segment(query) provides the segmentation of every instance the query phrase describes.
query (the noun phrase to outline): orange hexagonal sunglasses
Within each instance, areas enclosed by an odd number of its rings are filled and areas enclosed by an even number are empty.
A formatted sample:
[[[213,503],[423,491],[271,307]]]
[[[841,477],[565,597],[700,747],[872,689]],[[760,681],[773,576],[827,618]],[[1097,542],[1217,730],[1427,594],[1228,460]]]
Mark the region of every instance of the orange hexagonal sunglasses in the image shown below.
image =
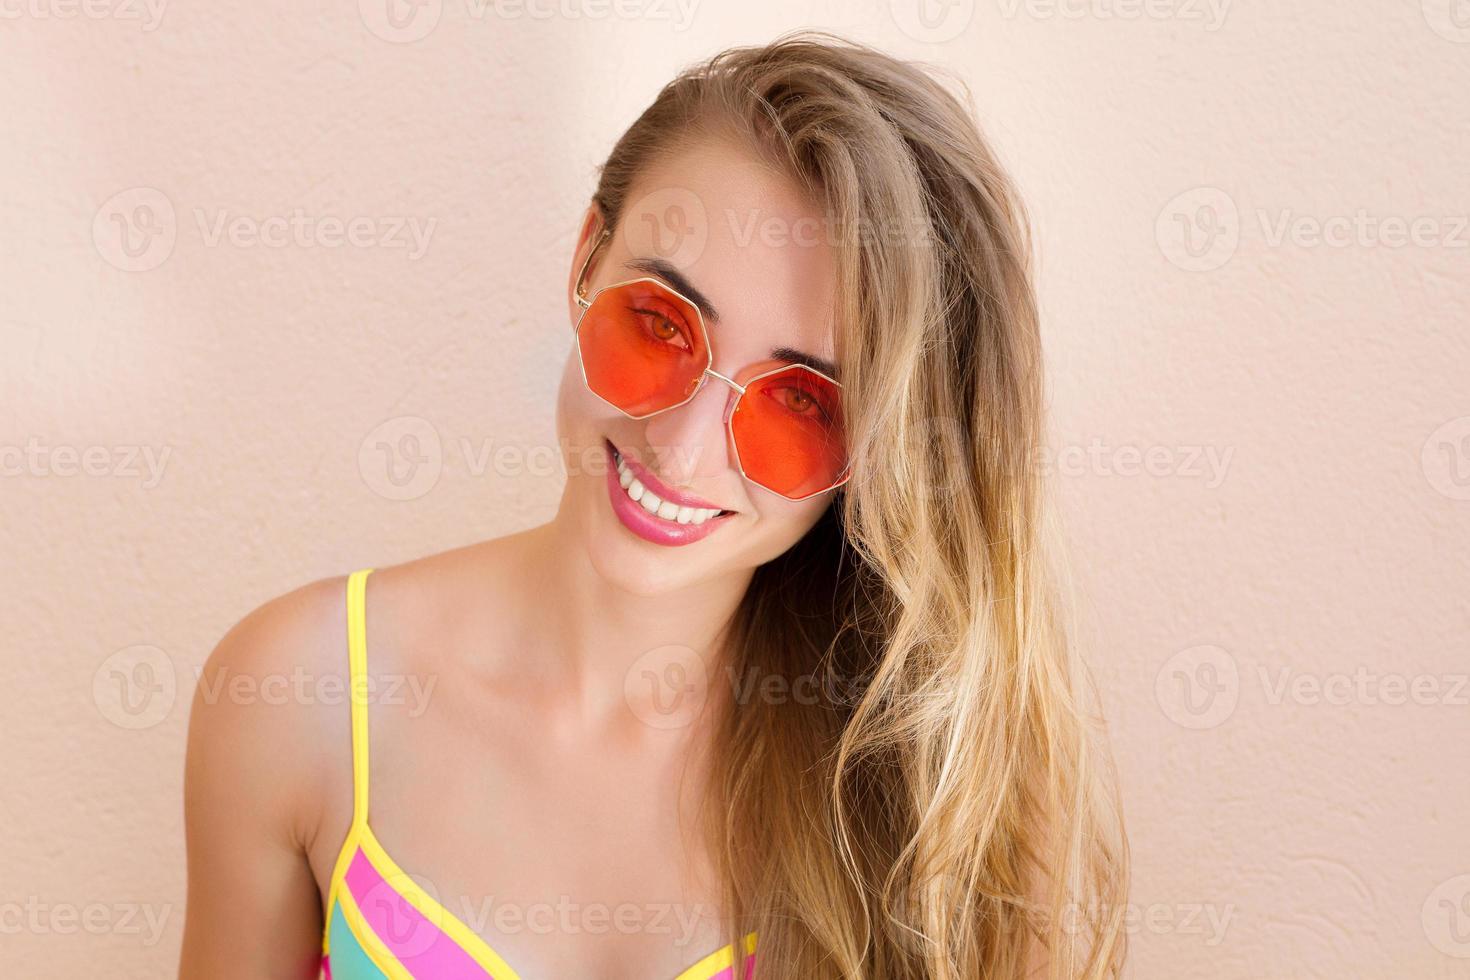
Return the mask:
[[[645,277],[609,284],[584,297],[584,279],[593,255],[611,235],[605,229],[580,269],[574,295],[582,311],[574,328],[584,382],[596,396],[628,417],[641,420],[689,403],[711,376],[734,389],[737,395],[723,417],[741,475],[755,484],[790,500],[801,500],[839,487],[849,478],[840,382],[807,364],[794,363],[758,373],[742,382],[715,371],[708,332],[699,306],[658,278]]]

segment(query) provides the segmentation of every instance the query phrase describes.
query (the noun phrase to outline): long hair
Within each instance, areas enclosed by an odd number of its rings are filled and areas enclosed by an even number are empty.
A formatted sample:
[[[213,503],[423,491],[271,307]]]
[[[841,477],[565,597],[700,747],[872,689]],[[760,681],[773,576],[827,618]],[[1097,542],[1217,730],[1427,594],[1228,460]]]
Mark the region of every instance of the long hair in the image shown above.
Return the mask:
[[[742,690],[771,690],[740,679],[781,677],[794,696],[733,699],[718,718],[706,831],[725,884],[725,926],[735,937],[756,929],[758,980],[963,980],[1022,977],[1043,961],[1050,977],[1115,977],[1123,962],[1127,848],[1089,680],[1075,653],[1036,457],[1043,438],[1043,374],[1027,217],[1013,187],[960,98],[938,81],[937,71],[822,32],[796,32],[766,45],[730,48],[678,74],[622,136],[601,168],[594,200],[613,229],[649,162],[701,138],[733,136],[779,166],[826,212],[838,265],[836,343],[853,475],[810,532],[784,554],[758,568],[727,630],[729,671]],[[744,951],[737,943],[737,977],[745,977]]]

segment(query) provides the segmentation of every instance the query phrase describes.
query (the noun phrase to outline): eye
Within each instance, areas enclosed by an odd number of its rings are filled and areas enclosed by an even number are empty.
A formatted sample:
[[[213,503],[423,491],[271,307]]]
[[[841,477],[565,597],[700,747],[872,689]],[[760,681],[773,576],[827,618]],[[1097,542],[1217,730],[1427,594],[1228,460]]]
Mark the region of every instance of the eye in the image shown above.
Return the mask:
[[[820,396],[798,383],[772,387],[769,392],[782,407],[794,415],[808,420],[826,424],[831,422],[832,414]]]
[[[692,348],[682,327],[666,315],[655,310],[635,307],[634,312],[639,315],[650,335],[656,340],[676,347],[685,352],[691,352]]]
[[[811,406],[815,405],[815,401],[807,392],[795,387],[789,387],[784,389],[787,408],[798,414],[805,414]]]

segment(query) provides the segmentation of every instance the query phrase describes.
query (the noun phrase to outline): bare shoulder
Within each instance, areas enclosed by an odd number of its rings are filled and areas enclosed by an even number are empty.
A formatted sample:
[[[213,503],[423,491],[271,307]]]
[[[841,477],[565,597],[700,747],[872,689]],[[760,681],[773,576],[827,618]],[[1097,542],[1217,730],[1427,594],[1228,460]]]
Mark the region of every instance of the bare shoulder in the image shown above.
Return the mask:
[[[459,603],[467,594],[482,593],[487,585],[507,581],[514,576],[520,556],[528,549],[536,547],[542,528],[533,528],[511,534],[444,551],[374,570],[372,586],[392,610],[405,613],[426,612],[442,612],[445,607]]]
[[[370,672],[437,672],[444,666],[440,659],[456,648],[456,638],[484,629],[485,619],[500,620],[495,607],[514,603],[524,584],[520,579],[526,552],[538,546],[537,528],[375,569],[367,585],[367,628],[370,652]]]
[[[304,584],[250,610],[224,634],[202,668],[191,708],[185,791],[192,796],[226,794],[255,810],[275,834],[303,849],[310,846],[323,822],[323,808],[350,798],[351,757],[347,646],[346,573]],[[375,569],[367,585],[366,617],[370,651],[369,674],[433,670],[424,660],[445,647],[436,639],[496,590],[488,586],[507,575],[518,534]]]
[[[242,803],[257,808],[283,837],[298,844],[311,836],[324,777],[349,758],[350,746],[339,745],[345,724],[347,677],[345,591],[345,574],[310,582],[267,601],[246,614],[226,632],[204,664],[194,693],[189,726],[189,774],[202,784],[216,774],[228,773]]]
[[[191,705],[184,775],[188,900],[179,976],[220,980],[260,976],[302,976],[321,946],[320,890],[305,856],[319,827],[323,804],[350,795],[350,723],[346,696],[345,575],[313,582],[267,601],[243,616],[222,637],[201,669]]]

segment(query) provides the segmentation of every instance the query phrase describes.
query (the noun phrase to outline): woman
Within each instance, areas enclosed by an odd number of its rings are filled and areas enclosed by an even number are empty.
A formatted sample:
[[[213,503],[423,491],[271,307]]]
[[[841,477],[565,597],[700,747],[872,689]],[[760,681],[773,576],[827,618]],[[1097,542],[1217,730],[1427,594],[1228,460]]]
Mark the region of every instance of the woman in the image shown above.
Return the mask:
[[[1125,846],[1047,569],[1041,490],[1033,464],[1043,429],[1042,371],[1024,211],[962,103],[922,69],[828,35],[804,34],[722,53],[671,81],[610,152],[568,266],[567,329],[574,334],[556,412],[568,477],[555,519],[537,528],[404,564],[307,585],[247,615],[212,653],[194,703],[186,777],[189,889],[183,977],[463,977],[801,980],[1116,975],[1122,955]],[[233,676],[312,678],[286,698],[220,696]]]

